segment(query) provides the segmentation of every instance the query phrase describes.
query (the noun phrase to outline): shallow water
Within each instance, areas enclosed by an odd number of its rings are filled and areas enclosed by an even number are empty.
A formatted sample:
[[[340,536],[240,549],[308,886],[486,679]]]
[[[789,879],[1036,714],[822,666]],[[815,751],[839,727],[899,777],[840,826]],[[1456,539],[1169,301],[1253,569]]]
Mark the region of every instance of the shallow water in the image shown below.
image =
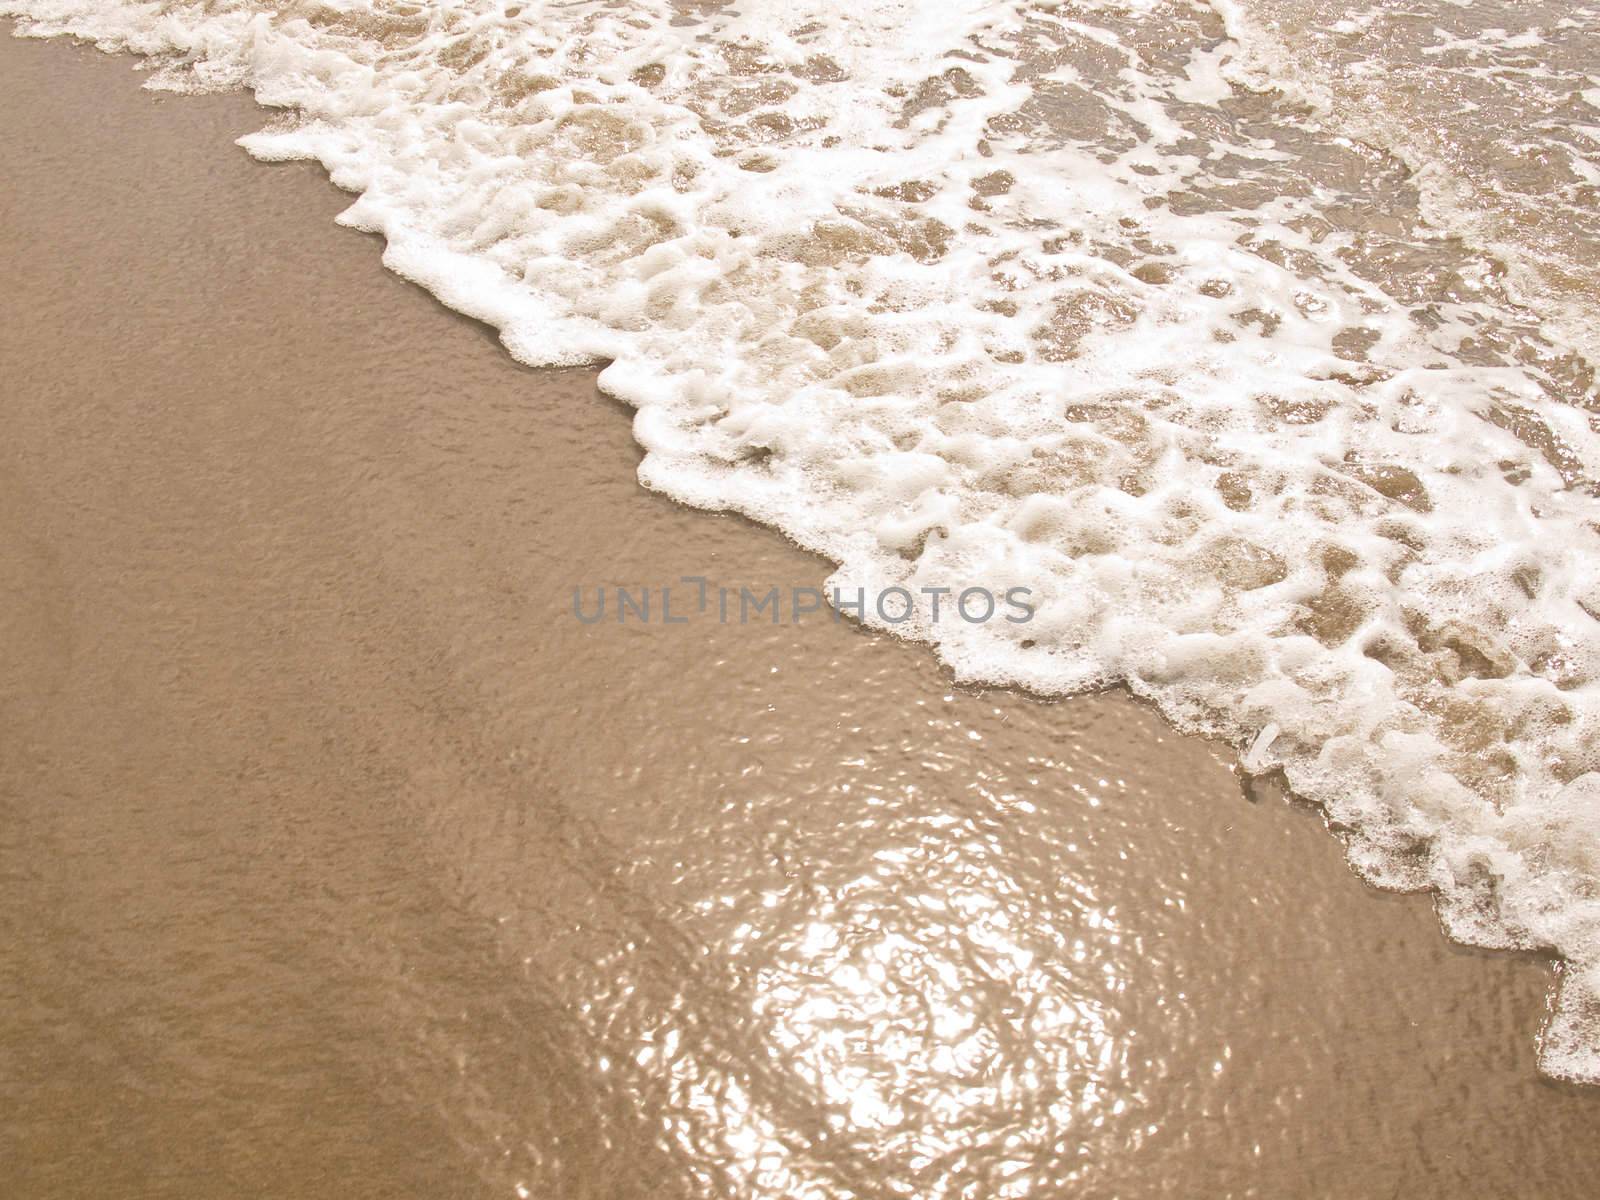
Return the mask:
[[[1291,0],[1222,1],[1231,32],[1249,47],[1244,69],[1300,92],[1341,128],[1401,158],[1415,170],[1422,208],[1436,227],[1496,252],[1521,300],[1593,359],[1600,331],[1596,318],[1600,233],[1600,10],[1592,5],[1435,0],[1402,6],[1354,5],[1336,11]]]
[[[1592,12],[1449,5],[1421,14],[1326,13],[1158,4],[961,3],[928,15],[895,3],[323,5],[106,5],[23,0],[31,32],[71,31],[155,56],[157,86],[193,91],[247,85],[284,115],[244,144],[261,159],[316,158],[358,199],[339,220],[387,236],[386,264],[498,330],[513,355],[535,365],[610,358],[603,387],[637,407],[642,481],[685,502],[753,515],[838,563],[836,588],[1031,588],[1040,614],[1032,624],[941,622],[922,608],[899,631],[930,640],[959,677],[1058,694],[1122,682],[1180,725],[1232,739],[1252,773],[1278,771],[1345,829],[1356,868],[1384,886],[1437,888],[1449,933],[1475,945],[1556,949],[1570,964],[1539,1058],[1552,1075],[1594,1079],[1600,980],[1600,776],[1596,768],[1596,387],[1583,324],[1592,233]]]

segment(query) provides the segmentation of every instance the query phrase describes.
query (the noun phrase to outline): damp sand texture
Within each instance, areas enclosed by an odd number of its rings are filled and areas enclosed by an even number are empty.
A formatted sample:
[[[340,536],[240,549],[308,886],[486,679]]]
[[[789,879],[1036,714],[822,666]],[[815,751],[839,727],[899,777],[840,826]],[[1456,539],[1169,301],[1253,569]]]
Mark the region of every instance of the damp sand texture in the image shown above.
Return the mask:
[[[142,92],[126,64],[73,47],[4,41],[6,439],[0,517],[3,934],[0,1187],[15,1195],[556,1196],[1026,1195],[1587,1196],[1594,1191],[1594,1099],[1534,1072],[1530,1045],[1546,1014],[1550,961],[1452,947],[1425,897],[1380,895],[1356,881],[1315,812],[1242,790],[1229,748],[1174,734],[1149,708],[1114,694],[1053,703],[954,685],[926,650],[845,625],[584,628],[569,617],[571,584],[675,579],[688,565],[733,583],[814,586],[829,565],[744,520],[689,510],[638,487],[629,412],[597,393],[593,373],[522,370],[485,333],[379,267],[380,244],[330,224],[349,201],[314,166],[262,166],[228,144],[264,119],[242,96],[173,99]]]

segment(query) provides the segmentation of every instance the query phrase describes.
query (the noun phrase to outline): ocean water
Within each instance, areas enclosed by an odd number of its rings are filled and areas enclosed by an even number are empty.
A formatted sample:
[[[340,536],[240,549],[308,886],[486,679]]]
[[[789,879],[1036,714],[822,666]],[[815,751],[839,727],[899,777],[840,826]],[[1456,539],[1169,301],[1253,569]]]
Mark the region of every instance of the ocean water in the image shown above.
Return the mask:
[[[498,329],[509,352],[530,365],[607,361],[601,386],[635,406],[643,483],[694,505],[745,512],[837,562],[832,587],[1031,588],[1038,615],[1031,623],[936,621],[926,607],[895,631],[928,641],[960,677],[1058,694],[1124,683],[1182,727],[1232,739],[1248,772],[1275,773],[1326,810],[1361,875],[1385,888],[1433,888],[1449,935],[1472,945],[1553,950],[1566,964],[1537,1055],[1549,1075],[1600,1083],[1600,440],[1595,429],[1600,157],[1600,9],[1432,0],[1401,10],[1278,3],[715,3],[203,4],[0,0],[28,34],[72,34],[149,56],[150,85],[185,92],[247,87],[276,113],[243,145],[262,160],[317,159],[355,198],[341,222],[386,236],[386,265]]]

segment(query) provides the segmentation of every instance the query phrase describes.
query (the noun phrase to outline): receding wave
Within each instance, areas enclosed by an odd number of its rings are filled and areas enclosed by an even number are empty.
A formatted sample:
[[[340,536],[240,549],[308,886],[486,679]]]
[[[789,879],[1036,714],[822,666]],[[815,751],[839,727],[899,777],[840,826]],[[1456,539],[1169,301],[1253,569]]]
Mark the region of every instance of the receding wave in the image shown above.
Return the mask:
[[[929,640],[959,676],[1060,694],[1122,682],[1184,727],[1232,739],[1250,772],[1276,771],[1326,809],[1363,876],[1384,887],[1435,888],[1448,932],[1472,945],[1550,948],[1567,963],[1539,1062],[1552,1075],[1600,1082],[1600,453],[1593,368],[1508,289],[1506,263],[1430,222],[1421,174],[1268,79],[1239,83],[1240,50],[1218,12],[1181,3],[822,2],[403,3],[85,3],[80,0],[0,0],[35,35],[70,33],[150,56],[151,85],[183,91],[247,86],[281,114],[243,144],[260,159],[315,158],[357,198],[340,221],[387,237],[386,263],[458,309],[496,325],[512,355],[534,365],[609,360],[601,385],[636,406],[644,483],[694,505],[746,512],[833,559],[836,588],[1031,587],[1038,613],[1030,624],[911,621],[895,630]]]

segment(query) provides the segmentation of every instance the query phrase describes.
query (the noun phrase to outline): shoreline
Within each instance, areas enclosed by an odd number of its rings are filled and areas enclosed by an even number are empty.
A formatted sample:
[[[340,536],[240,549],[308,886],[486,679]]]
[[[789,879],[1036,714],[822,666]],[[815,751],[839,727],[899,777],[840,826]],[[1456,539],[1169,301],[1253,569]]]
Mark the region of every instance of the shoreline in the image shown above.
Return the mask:
[[[1319,821],[1278,802],[1251,804],[1218,752],[1117,693],[1055,701],[955,687],[926,647],[846,625],[676,629],[584,626],[561,617],[571,585],[706,575],[817,587],[822,561],[748,520],[687,509],[636,484],[637,448],[589,370],[537,371],[515,365],[486,328],[378,267],[370,240],[330,222],[348,201],[313,164],[261,165],[229,143],[261,113],[246,97],[142,94],[127,63],[89,49],[6,38],[7,139],[17,178],[8,217],[7,374],[17,382],[0,527],[10,566],[0,713],[22,750],[0,765],[11,837],[0,849],[25,978],[0,1034],[28,1063],[13,1085],[23,1144],[0,1173],[20,1193],[71,1177],[119,1188],[239,1183],[270,1164],[286,1193],[456,1194],[694,1194],[694,1165],[761,1195],[738,1150],[772,1126],[788,1176],[866,1187],[917,1176],[883,1113],[853,1112],[836,1088],[940,1094],[954,1076],[893,989],[868,1001],[817,993],[808,928],[841,928],[859,945],[899,929],[922,987],[953,971],[999,1074],[1026,1091],[1029,1061],[1054,1069],[1072,1109],[1106,1121],[1087,1163],[1052,1181],[1085,1194],[1158,1194],[1175,1180],[1261,1194],[1586,1192],[1594,1095],[1537,1077],[1532,1061],[1550,970],[1448,944],[1422,896],[1383,896],[1358,883]],[[823,1002],[885,1021],[911,1048],[894,1062],[846,1039],[856,1076],[806,1050],[839,1034],[811,1016]],[[996,1100],[953,1123],[923,1111],[920,1130],[981,1158],[1008,1134],[1051,1140]],[[980,896],[1027,942],[1029,959],[996,957],[996,926],[906,903],[919,896]],[[1018,998],[1082,1020],[1016,1032]],[[1072,969],[1069,965],[1075,943],[1119,985]],[[161,1160],[135,1181],[129,1151]],[[818,1135],[843,1113],[847,1145]]]

